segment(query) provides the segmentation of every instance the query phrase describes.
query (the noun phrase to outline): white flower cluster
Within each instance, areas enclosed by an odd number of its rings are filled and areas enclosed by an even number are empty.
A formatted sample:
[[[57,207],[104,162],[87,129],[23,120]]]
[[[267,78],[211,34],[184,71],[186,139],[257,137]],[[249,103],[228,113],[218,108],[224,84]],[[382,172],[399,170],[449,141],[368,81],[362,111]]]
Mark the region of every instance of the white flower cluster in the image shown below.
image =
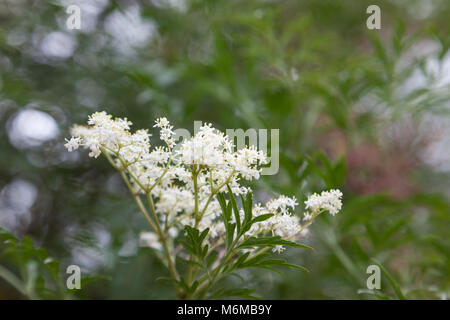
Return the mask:
[[[341,190],[334,190],[327,191],[323,191],[320,195],[316,193],[310,196],[307,201],[305,201],[306,208],[310,211],[305,213],[305,220],[311,220],[311,218],[319,214],[320,212],[327,211],[333,216],[340,211],[342,207],[342,203],[341,199],[343,195]]]
[[[141,232],[140,236],[139,243],[141,247],[150,247],[157,250],[162,250],[162,245],[159,238],[157,234],[153,232]]]
[[[252,213],[255,217],[266,214],[273,214],[273,216],[266,220],[259,223],[254,224],[247,233],[247,235],[252,236],[271,234],[272,235],[279,236],[285,239],[291,239],[299,235],[302,227],[299,217],[293,214],[292,213],[298,204],[295,197],[290,198],[282,195],[281,196],[268,202],[263,206],[259,203],[253,207]],[[272,251],[280,253],[286,249],[282,246],[278,245]],[[241,215],[245,214],[241,209]]]
[[[203,125],[196,134],[176,147],[173,128],[166,118],[159,118],[154,126],[160,129],[160,138],[166,145],[151,148],[148,130],[140,130],[133,133],[129,132],[131,124],[127,119],[114,118],[104,112],[97,112],[89,117],[88,126],[75,126],[72,130],[72,137],[65,145],[69,152],[75,150],[82,146],[89,149],[91,157],[98,157],[103,152],[117,169],[125,173],[134,194],[145,194],[152,203],[159,225],[170,231],[169,236],[173,237],[187,225],[201,229],[210,228],[207,241],[219,241],[224,236],[225,228],[220,218],[221,209],[216,196],[219,192],[227,192],[227,185],[235,195],[245,194],[251,190],[240,185],[240,180],[260,179],[260,165],[267,163],[266,155],[253,146],[234,152],[232,142],[225,134],[214,129],[211,124]],[[248,236],[272,234],[287,239],[293,239],[302,229],[299,218],[291,213],[297,204],[296,199],[281,196],[263,205],[257,203],[252,210],[255,217],[264,214],[274,214],[269,219],[254,224],[247,233]],[[324,192],[319,196],[314,194],[306,203],[308,209],[315,213],[325,209],[334,215],[341,207],[340,197],[343,195],[337,190],[333,190],[328,193]],[[143,233],[141,239],[142,244],[160,250],[159,237],[154,233]],[[280,253],[284,248],[279,246],[274,249]]]

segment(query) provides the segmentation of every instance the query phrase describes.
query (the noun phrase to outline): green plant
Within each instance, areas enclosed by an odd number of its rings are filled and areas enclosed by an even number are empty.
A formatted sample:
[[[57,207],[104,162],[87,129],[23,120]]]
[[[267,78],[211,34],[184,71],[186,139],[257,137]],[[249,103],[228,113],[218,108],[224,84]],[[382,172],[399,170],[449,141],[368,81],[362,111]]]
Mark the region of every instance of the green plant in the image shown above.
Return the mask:
[[[252,146],[234,152],[232,140],[208,124],[203,125],[193,137],[182,142],[177,149],[173,128],[166,118],[159,118],[154,126],[160,128],[160,138],[167,146],[150,149],[149,133],[145,130],[138,130],[133,134],[129,131],[131,123],[127,119],[113,118],[104,112],[98,112],[89,117],[88,126],[75,126],[72,130],[73,136],[65,145],[70,152],[81,146],[89,148],[91,157],[105,156],[113,167],[118,170],[152,231],[141,234],[141,243],[154,248],[170,272],[170,278],[176,285],[178,298],[212,298],[228,294],[249,297],[251,290],[246,288],[212,291],[218,280],[239,270],[249,268],[260,268],[272,270],[276,267],[296,268],[306,272],[306,268],[288,263],[282,259],[272,259],[269,250],[280,253],[288,246],[297,248],[312,249],[307,246],[293,241],[302,235],[318,215],[326,211],[333,215],[340,211],[342,194],[338,189],[311,195],[305,203],[308,210],[304,214],[304,224],[292,211],[297,204],[296,199],[284,196],[268,201],[265,205],[253,204],[251,189],[240,185],[240,180],[251,180],[260,178],[261,166],[267,162],[265,154]],[[177,261],[183,261],[188,265],[182,276],[177,268]],[[240,196],[242,206],[239,210],[235,195]],[[141,199],[142,195],[147,199],[147,207]],[[179,235],[179,231],[185,231],[185,237]]]
[[[35,247],[30,237],[26,237],[20,241],[3,229],[0,228],[0,257],[9,261],[13,268],[13,271],[9,270],[6,265],[0,265],[0,277],[19,292],[21,295],[30,299],[55,299],[68,298],[70,295],[63,282],[60,271],[60,262],[50,256],[45,249]],[[14,269],[18,269],[20,275],[18,277]]]

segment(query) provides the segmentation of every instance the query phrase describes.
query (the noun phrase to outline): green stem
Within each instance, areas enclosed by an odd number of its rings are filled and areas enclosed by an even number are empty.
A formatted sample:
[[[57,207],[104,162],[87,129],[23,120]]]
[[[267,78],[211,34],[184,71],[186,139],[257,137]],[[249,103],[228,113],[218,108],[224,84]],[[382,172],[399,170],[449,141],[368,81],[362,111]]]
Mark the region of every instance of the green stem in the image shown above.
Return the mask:
[[[177,272],[168,247],[167,240],[167,234],[163,233],[156,213],[154,203],[152,197],[150,193],[146,193],[147,197],[147,199],[151,208],[151,212],[156,225],[158,235],[159,235],[167,260],[169,270],[172,276],[177,281],[179,277]]]
[[[117,167],[110,155],[106,151],[102,150],[108,160],[115,169],[118,170],[127,187],[135,200],[141,213],[144,217],[148,223],[152,230],[156,232],[157,230],[156,226],[150,217],[138,194],[136,194],[133,190],[133,188],[130,183],[128,178],[122,168]]]
[[[0,264],[0,278],[2,278],[23,295],[29,297],[25,288],[25,284],[16,276],[11,272],[2,266]]]
[[[240,237],[235,239],[230,247],[229,251],[222,261],[211,273],[213,275],[212,279],[208,282],[203,282],[208,279],[205,275],[199,279],[200,284],[197,290],[198,293],[204,290],[203,294],[201,296],[202,298],[206,294],[209,289],[214,283],[216,281],[221,278],[224,274],[220,275],[220,269],[227,265],[228,261],[234,254],[234,247],[240,238]],[[297,234],[301,233],[305,229],[310,226],[315,218],[324,211],[320,211],[315,213],[309,221],[300,228]],[[247,259],[253,258],[257,256],[262,254],[270,249],[270,247],[265,247],[256,252],[248,257]],[[286,239],[294,237],[294,235]]]
[[[234,256],[235,252],[235,247],[240,238],[241,237],[237,237],[231,244],[228,252],[218,266],[213,269],[213,270],[209,273],[213,275],[209,282],[204,282],[210,278],[207,274],[203,275],[199,280],[200,285],[199,286],[196,291],[200,293],[201,291],[205,289],[204,293],[200,296],[202,297],[206,294],[211,286],[212,286],[219,276],[219,274],[221,278],[224,274],[220,275],[220,269],[225,266],[228,262],[228,260]]]
[[[143,204],[138,194],[134,192],[129,180],[124,171],[126,169],[128,173],[133,179],[141,188],[143,191],[145,188],[140,182],[127,168],[125,161],[116,153],[115,154],[123,166],[120,169],[114,162],[114,161],[110,155],[106,150],[102,148],[102,152],[104,153],[106,157],[113,167],[119,171],[129,190],[133,196],[141,212],[147,221],[153,231],[157,233],[163,246],[164,252],[166,256],[167,260],[167,265],[170,273],[172,277],[176,280],[179,278],[168,247],[167,242],[166,235],[162,232],[161,228],[155,209],[154,205],[153,200],[149,192],[146,193],[147,197],[150,207],[153,218],[153,221],[150,217],[147,210]],[[181,295],[178,287],[177,289],[177,294]]]
[[[228,184],[235,173],[234,171],[228,176],[225,182],[224,182],[216,188],[213,188],[212,181],[212,175],[210,170],[210,194],[203,208],[199,214],[198,211],[198,184],[197,179],[198,175],[198,171],[196,171],[194,166],[193,177],[194,188],[195,200],[195,210],[194,214],[195,218],[195,227],[197,227],[199,222],[200,222],[213,198],[222,187]],[[198,267],[194,267],[192,271],[192,265],[190,264],[187,271],[187,275],[188,285],[193,280],[198,272]]]
[[[235,173],[235,171],[234,170],[226,180],[225,182],[224,182],[216,188],[213,188],[211,183],[211,192],[204,207],[200,213],[200,217],[199,220],[201,220],[201,219],[205,213],[207,208],[215,195],[219,192],[221,188],[228,184]],[[212,177],[211,178],[212,180]]]
[[[192,171],[192,175],[194,188],[194,202],[195,200],[194,210],[195,228],[197,228],[201,217],[199,215],[199,209],[198,188],[198,175],[199,171],[196,170],[196,166],[195,165]],[[188,266],[186,274],[186,276],[187,283],[190,287],[192,280],[193,282],[193,273],[196,273],[196,270],[194,271],[191,263]],[[190,255],[189,258],[190,262],[192,262],[194,259],[192,255]]]
[[[196,167],[194,165],[194,168],[192,172],[194,189],[194,194],[195,206],[194,210],[195,224],[195,228],[197,228],[199,222],[201,217],[199,215],[199,210],[198,183],[198,173],[200,173],[196,171]]]

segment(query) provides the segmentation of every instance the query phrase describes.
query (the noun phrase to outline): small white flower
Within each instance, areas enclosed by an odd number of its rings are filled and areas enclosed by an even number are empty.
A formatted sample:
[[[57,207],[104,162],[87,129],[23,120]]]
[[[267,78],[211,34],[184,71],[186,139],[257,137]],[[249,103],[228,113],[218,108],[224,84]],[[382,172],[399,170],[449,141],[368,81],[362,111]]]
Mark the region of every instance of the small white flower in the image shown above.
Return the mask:
[[[170,123],[169,122],[166,117],[161,117],[163,118],[158,118],[155,122],[154,128],[155,127],[157,127],[162,128],[168,126],[169,126]]]
[[[153,248],[157,250],[161,250],[162,248],[162,246],[160,242],[159,241],[159,237],[153,232],[141,232],[140,235],[139,242],[141,247],[149,247]]]
[[[286,248],[280,245],[276,245],[272,250],[275,254],[275,252],[279,254],[281,254],[284,250],[285,252]]]
[[[317,213],[322,210],[328,211],[333,216],[340,211],[342,207],[342,203],[341,198],[343,195],[341,191],[336,189],[337,190],[324,191],[320,194],[313,194],[305,201],[306,209],[308,209],[313,213]]]
[[[64,146],[69,150],[67,151],[71,152],[78,149],[82,142],[81,138],[77,137],[73,137],[69,140],[66,139],[67,143]]]

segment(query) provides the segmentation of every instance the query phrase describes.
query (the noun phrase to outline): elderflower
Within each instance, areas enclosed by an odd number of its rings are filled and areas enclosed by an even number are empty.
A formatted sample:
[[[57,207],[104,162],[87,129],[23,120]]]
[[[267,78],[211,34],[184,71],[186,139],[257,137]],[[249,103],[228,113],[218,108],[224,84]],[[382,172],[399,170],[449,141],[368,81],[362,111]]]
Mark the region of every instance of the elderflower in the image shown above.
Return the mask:
[[[96,157],[103,153],[112,158],[115,168],[126,170],[133,193],[148,194],[155,200],[154,208],[159,217],[161,225],[165,220],[174,228],[183,229],[185,225],[211,229],[208,239],[219,238],[224,234],[224,227],[219,218],[221,210],[215,194],[226,191],[228,185],[235,195],[249,193],[249,188],[240,185],[240,180],[258,179],[260,175],[260,165],[267,162],[265,154],[253,146],[234,152],[232,141],[223,133],[217,130],[210,124],[203,125],[195,136],[183,142],[175,152],[174,148],[175,144],[173,127],[165,117],[157,119],[153,127],[160,129],[160,140],[166,143],[166,147],[151,147],[150,136],[147,130],[139,130],[134,133],[129,132],[132,123],[126,119],[114,118],[103,111],[92,114],[88,120],[88,126],[74,126],[71,131],[73,136],[65,145],[69,152],[73,151],[82,146],[90,150],[89,157]],[[193,183],[193,166],[197,166],[196,178],[197,186]],[[201,218],[195,217],[195,210]]]
[[[141,247],[150,247],[157,250],[161,250],[162,246],[160,242],[159,243],[159,238],[157,234],[153,232],[141,232],[140,235],[139,239],[139,243]]]
[[[70,140],[66,139],[66,143],[67,142],[64,146],[68,149],[69,152],[71,152],[78,149],[82,141],[80,137],[72,137]]]
[[[174,132],[172,131],[173,127],[165,117],[161,118],[159,118],[155,121],[155,125],[153,127],[161,128],[160,129],[160,139],[166,143],[169,148],[171,148],[175,146],[175,142],[173,136],[174,136]]]
[[[163,227],[168,231],[166,237],[174,238],[186,225],[201,230],[209,229],[205,242],[214,243],[222,241],[227,231],[221,219],[221,208],[217,197],[218,193],[231,191],[234,195],[245,195],[252,190],[240,184],[242,180],[260,179],[261,165],[267,163],[266,155],[254,146],[246,147],[235,152],[232,140],[222,132],[218,131],[210,124],[204,124],[194,136],[184,141],[175,149],[175,144],[173,127],[165,117],[158,118],[153,127],[159,129],[159,138],[166,146],[152,147],[149,130],[139,130],[134,133],[130,132],[131,122],[126,119],[114,118],[103,111],[94,113],[89,117],[87,126],[74,126],[71,132],[73,137],[64,145],[70,153],[82,146],[90,150],[89,156],[95,158],[104,153],[117,170],[121,170],[131,192],[137,197],[144,194],[150,202],[154,223],[160,226],[159,231],[142,233],[140,237],[142,245],[161,250],[162,235],[157,234]],[[342,207],[341,199],[342,194],[338,189],[311,195],[305,203],[308,210],[304,215],[304,225],[294,211],[298,204],[296,198],[282,195],[263,204],[257,203],[252,207],[252,216],[271,215],[268,219],[253,224],[245,233],[246,237],[277,236],[287,240],[294,240],[307,232],[306,228],[323,209],[334,216]],[[280,253],[285,250],[284,246],[276,245],[272,251]],[[244,218],[244,211],[240,208],[239,213],[242,222]]]
[[[195,291],[204,292],[209,289],[211,282],[227,272],[223,265],[239,258],[242,266],[246,260],[254,263],[275,262],[280,260],[259,261],[256,256],[268,249],[279,254],[285,251],[287,246],[296,246],[293,241],[307,234],[309,226],[320,213],[327,211],[333,216],[342,208],[342,194],[338,189],[311,195],[305,203],[307,210],[302,221],[294,212],[298,204],[296,198],[281,195],[266,202],[253,204],[250,188],[241,185],[242,181],[260,179],[262,165],[267,163],[267,156],[254,146],[246,147],[234,152],[233,140],[209,124],[204,124],[194,136],[176,145],[174,128],[165,117],[157,119],[153,127],[159,129],[159,139],[163,142],[163,146],[152,147],[151,135],[148,130],[129,131],[132,123],[126,119],[115,118],[103,111],[92,114],[88,119],[87,126],[74,126],[71,131],[72,138],[64,145],[70,153],[80,147],[89,148],[89,156],[96,158],[103,154],[115,169],[119,171],[136,202],[140,211],[148,223],[151,231],[141,233],[139,238],[140,246],[154,248],[169,270],[171,276],[178,284],[180,277],[175,262],[177,257],[193,262],[186,271],[186,279],[188,287],[195,287],[192,283],[198,283]],[[203,274],[196,266],[212,258]],[[225,251],[221,262],[212,256],[213,250],[217,254],[220,249]],[[235,196],[245,196],[240,209],[233,200]],[[186,298],[192,292],[183,292],[184,288],[177,288],[179,296]],[[186,241],[177,238],[182,230],[186,231]],[[235,254],[238,248],[244,255]],[[228,205],[225,197],[228,192]]]
[[[307,201],[305,201],[306,209],[309,209],[313,214],[317,214],[321,210],[327,211],[333,216],[339,212],[342,207],[342,203],[341,198],[343,195],[340,190],[332,190],[328,191],[323,191],[320,195],[315,193],[309,197]]]

